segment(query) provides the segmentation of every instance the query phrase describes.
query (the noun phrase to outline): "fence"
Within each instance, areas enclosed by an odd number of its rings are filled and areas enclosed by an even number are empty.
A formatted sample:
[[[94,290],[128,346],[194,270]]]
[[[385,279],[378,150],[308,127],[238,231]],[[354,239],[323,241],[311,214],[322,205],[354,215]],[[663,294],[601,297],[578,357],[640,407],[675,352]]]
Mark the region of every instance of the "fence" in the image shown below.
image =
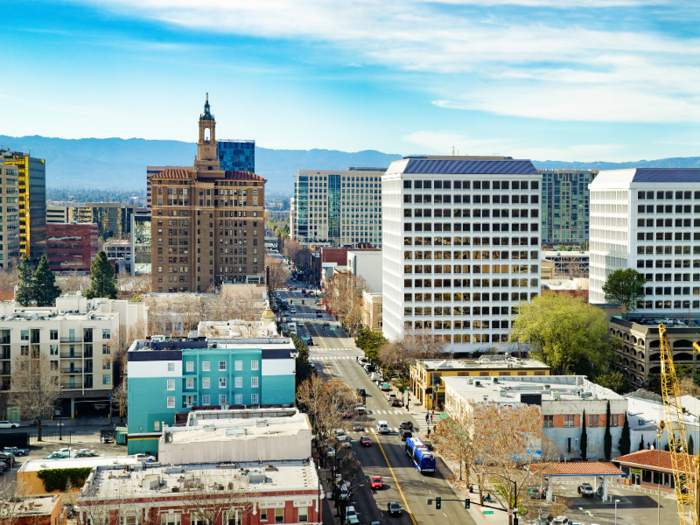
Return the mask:
[[[62,431],[50,430],[46,427],[42,427],[42,441],[38,440],[38,428],[31,428],[29,432],[29,441],[30,445],[35,445],[48,443],[59,444],[66,444],[68,447],[72,442],[72,430],[68,429],[63,429]]]

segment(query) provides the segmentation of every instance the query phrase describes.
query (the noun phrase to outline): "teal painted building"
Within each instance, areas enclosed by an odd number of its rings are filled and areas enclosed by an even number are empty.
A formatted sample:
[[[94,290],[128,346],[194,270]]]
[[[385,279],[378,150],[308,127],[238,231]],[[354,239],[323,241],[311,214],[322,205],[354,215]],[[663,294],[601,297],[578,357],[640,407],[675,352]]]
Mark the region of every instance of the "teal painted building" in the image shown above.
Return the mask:
[[[156,342],[135,341],[128,353],[128,453],[146,452],[156,454],[163,426],[174,425],[177,413],[187,413],[194,407],[218,407],[226,404],[229,408],[282,405],[293,406],[295,394],[295,347],[289,338]]]

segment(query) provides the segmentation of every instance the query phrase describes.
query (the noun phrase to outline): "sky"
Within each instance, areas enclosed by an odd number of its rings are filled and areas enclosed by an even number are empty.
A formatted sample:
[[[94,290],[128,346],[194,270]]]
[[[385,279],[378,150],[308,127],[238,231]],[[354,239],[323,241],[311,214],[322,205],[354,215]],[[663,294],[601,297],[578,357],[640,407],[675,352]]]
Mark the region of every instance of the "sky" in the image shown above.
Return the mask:
[[[208,91],[219,139],[255,139],[259,146],[282,149],[376,150],[401,154],[507,155],[538,160],[585,161],[628,161],[700,155],[700,2],[681,0],[253,0],[75,0],[69,1],[3,0],[0,30],[0,134],[13,136],[36,135],[66,138],[111,137],[197,141],[197,121]]]

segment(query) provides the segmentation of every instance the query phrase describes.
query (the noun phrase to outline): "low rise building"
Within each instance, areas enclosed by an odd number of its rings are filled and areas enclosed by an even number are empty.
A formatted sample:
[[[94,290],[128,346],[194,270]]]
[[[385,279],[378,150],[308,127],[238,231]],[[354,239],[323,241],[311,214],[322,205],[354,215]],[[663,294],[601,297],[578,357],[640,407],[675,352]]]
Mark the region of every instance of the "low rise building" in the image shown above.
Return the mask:
[[[369,287],[370,293],[380,294],[382,291],[382,250],[353,250],[347,252],[347,261],[346,265],[349,271],[354,275],[360,277],[366,281]]]
[[[292,407],[295,400],[295,347],[290,338],[277,337],[239,338],[215,338],[179,341],[136,340],[128,350],[129,403],[128,426],[129,430],[128,453],[157,452],[163,426],[175,424],[177,413],[189,412],[196,407]]]
[[[67,513],[63,506],[63,500],[61,495],[57,494],[53,496],[37,497],[9,498],[6,500],[0,500],[0,524],[7,525],[65,525],[67,521]]]
[[[544,434],[555,444],[564,459],[581,458],[580,443],[583,415],[585,410],[587,439],[587,452],[585,456],[589,459],[604,458],[604,435],[606,427],[606,411],[609,402],[611,416],[610,423],[613,457],[619,454],[618,446],[628,405],[627,399],[612,391],[589,381],[583,376],[572,376],[512,377],[443,377],[445,392],[445,409],[450,415],[469,414],[472,403],[493,403],[505,405],[529,404],[539,406],[543,417]]]
[[[382,293],[370,293],[366,291],[363,291],[362,321],[364,328],[374,331],[381,331],[382,327]]]
[[[114,241],[106,242],[103,247],[104,250],[108,259],[112,260],[125,259],[131,259],[131,241],[127,240],[116,240]]]
[[[185,425],[165,427],[159,442],[158,460],[164,464],[190,464],[234,462],[248,461],[252,458],[262,462],[304,459],[312,456],[312,431],[307,415],[299,412],[294,408],[259,408],[261,409],[211,410],[194,410],[189,413]]]
[[[121,523],[127,525],[146,523],[159,523],[163,525],[193,525],[206,523],[210,525],[252,525],[276,523],[321,523],[320,501],[322,497],[319,481],[313,461],[308,459],[278,462],[262,465],[258,462],[182,465],[136,465],[127,472],[121,467],[99,467],[92,472],[80,493],[77,503],[80,524]]]
[[[419,360],[410,366],[409,389],[422,405],[429,409],[435,409],[444,405],[445,395],[444,378],[454,376],[458,377],[523,376],[544,376],[550,374],[550,367],[534,359],[522,359],[510,356],[498,355],[485,355],[475,359],[447,359]]]
[[[95,299],[89,300],[81,296],[64,295],[56,300],[56,307],[22,307],[13,301],[0,303],[0,411],[3,419],[19,420],[19,410],[11,404],[11,378],[16,359],[31,355],[45,355],[49,360],[51,368],[60,376],[62,402],[70,403],[70,410],[64,410],[64,415],[75,415],[80,404],[103,404],[106,411],[109,405],[110,393],[117,379],[112,356],[113,344],[124,334],[148,323],[148,310],[144,303],[133,303],[125,300]]]
[[[57,272],[89,272],[92,260],[98,253],[98,225],[93,223],[48,223],[46,229],[46,246],[47,256],[51,270]]]
[[[554,265],[555,278],[564,278],[568,279],[583,278],[588,278],[589,274],[589,265],[590,257],[589,252],[581,251],[543,251],[542,256],[543,260],[552,261]]]
[[[614,458],[613,463],[619,466],[628,479],[630,484],[654,490],[663,490],[667,492],[675,492],[674,468],[670,452],[662,450],[640,450],[623,456]],[[692,465],[694,457],[683,454],[684,459],[679,465],[684,465],[687,460]],[[687,476],[692,476],[694,472],[687,472]]]

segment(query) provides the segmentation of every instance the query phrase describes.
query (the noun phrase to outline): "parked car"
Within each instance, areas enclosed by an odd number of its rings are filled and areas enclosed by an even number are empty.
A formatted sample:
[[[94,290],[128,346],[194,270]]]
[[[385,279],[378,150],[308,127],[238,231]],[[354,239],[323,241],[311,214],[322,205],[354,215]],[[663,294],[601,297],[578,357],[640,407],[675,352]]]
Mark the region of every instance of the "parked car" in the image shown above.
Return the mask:
[[[336,437],[337,441],[342,442],[347,440],[347,437],[344,430],[340,429],[336,429],[335,432]]]
[[[366,413],[366,409],[364,405],[362,404],[358,404],[356,405],[355,405],[354,409],[358,414],[362,415]]]
[[[138,461],[152,462],[156,461],[156,458],[150,455],[143,453],[138,453],[131,456]]]
[[[8,421],[0,421],[0,429],[4,429],[19,428],[19,423],[12,422]]]
[[[12,453],[16,456],[25,456],[29,454],[29,449],[22,449],[15,447],[4,447],[4,452],[8,453]]]
[[[582,483],[578,488],[578,493],[583,497],[593,497],[595,493],[595,492],[592,486],[588,483]]]
[[[380,381],[381,379],[381,374],[380,374],[377,372],[372,372],[370,376],[371,381]]]
[[[349,411],[346,411],[342,413],[342,418],[347,419],[349,419],[353,417],[353,412]]]
[[[569,524],[569,521],[567,517],[563,516],[556,516],[550,523],[550,525],[564,525]]]
[[[394,515],[399,516],[402,514],[402,510],[399,504],[395,502],[389,502],[387,507],[389,515],[392,516]]]
[[[401,429],[413,430],[413,423],[410,421],[402,421],[399,426],[400,430]]]
[[[76,451],[76,452],[73,457],[92,457],[97,456],[96,452],[90,449],[83,449]]]
[[[412,437],[412,433],[410,430],[406,429],[400,429],[399,431],[399,435],[402,441],[404,441],[408,438],[410,438]]]
[[[392,407],[399,407],[403,406],[403,401],[397,398],[393,398],[390,403]]]
[[[366,390],[363,388],[357,388],[356,391],[358,394],[359,395],[364,397],[365,395],[366,397]]]
[[[329,446],[327,452],[327,456],[330,457],[334,457],[335,455],[335,450],[333,446]]]
[[[69,458],[69,455],[65,455],[61,453],[57,452],[55,452],[47,456],[42,459],[62,459]]]
[[[387,394],[387,400],[390,401],[395,398],[396,398],[396,394],[394,393],[389,393],[391,394]]]
[[[378,475],[372,477],[371,482],[371,488],[374,489],[379,489],[383,488],[383,484],[382,477]]]
[[[367,447],[372,445],[372,443],[371,439],[367,436],[363,436],[360,438],[360,442],[361,446],[363,446]]]
[[[380,386],[380,390],[384,391],[388,391],[391,390],[391,387],[389,383],[382,383]]]

